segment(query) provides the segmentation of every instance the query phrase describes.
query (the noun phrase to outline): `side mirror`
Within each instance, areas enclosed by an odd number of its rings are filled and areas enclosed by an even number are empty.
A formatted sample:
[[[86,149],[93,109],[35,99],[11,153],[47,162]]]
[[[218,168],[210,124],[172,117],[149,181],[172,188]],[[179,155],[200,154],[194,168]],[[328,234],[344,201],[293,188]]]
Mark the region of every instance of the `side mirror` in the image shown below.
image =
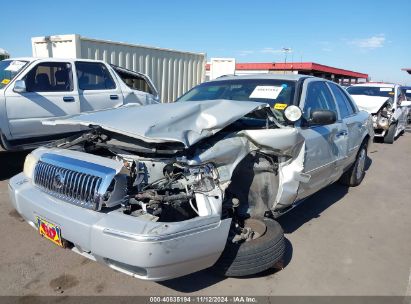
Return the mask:
[[[311,112],[310,120],[309,121],[309,125],[326,125],[335,123],[337,120],[336,114],[334,111],[326,110],[315,110]]]
[[[14,89],[13,87],[14,92],[18,93],[22,93],[26,92],[26,84],[24,80],[18,80],[15,82]]]

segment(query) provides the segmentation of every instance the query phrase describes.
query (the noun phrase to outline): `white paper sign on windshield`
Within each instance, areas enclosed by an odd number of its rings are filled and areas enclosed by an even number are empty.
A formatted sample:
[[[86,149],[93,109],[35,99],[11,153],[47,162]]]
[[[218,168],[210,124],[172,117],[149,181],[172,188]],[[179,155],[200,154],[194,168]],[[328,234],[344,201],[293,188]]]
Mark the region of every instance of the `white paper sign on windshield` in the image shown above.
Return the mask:
[[[277,98],[283,89],[283,87],[281,86],[256,86],[254,90],[249,97],[252,98],[271,99],[277,99]]]
[[[380,90],[382,92],[390,92],[394,89],[390,88],[387,88],[381,87]]]
[[[20,70],[26,63],[21,61],[12,61],[8,67],[4,69],[7,71],[16,72]]]
[[[406,93],[411,93],[411,90],[406,90]]]

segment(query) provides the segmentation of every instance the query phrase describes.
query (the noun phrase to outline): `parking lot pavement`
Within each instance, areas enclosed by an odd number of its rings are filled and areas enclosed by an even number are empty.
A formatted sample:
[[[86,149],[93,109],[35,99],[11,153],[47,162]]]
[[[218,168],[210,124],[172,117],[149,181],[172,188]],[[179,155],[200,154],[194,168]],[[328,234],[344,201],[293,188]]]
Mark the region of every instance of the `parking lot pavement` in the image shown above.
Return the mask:
[[[2,209],[0,216],[0,295],[172,295],[184,293],[215,295],[404,295],[410,293],[411,239],[411,129],[391,145],[376,143],[369,149],[369,168],[362,184],[358,187],[348,189],[337,184],[329,186],[280,219],[289,241],[285,268],[279,272],[271,271],[256,277],[236,279],[232,278],[223,279],[204,271],[182,278],[160,283],[137,280],[86,259],[68,250],[61,249],[41,237],[28,224],[24,223],[10,205],[7,190],[7,179],[22,169],[24,154],[0,154],[0,205]]]

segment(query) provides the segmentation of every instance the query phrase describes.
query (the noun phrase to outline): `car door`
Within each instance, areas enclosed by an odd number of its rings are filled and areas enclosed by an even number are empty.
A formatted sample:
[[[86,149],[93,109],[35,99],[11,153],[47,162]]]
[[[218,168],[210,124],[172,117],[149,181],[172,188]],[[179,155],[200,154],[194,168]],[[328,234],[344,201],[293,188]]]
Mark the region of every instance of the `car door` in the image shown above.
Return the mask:
[[[308,182],[304,182],[300,183],[297,199],[303,198],[314,193],[320,189],[335,181],[340,175],[340,171],[338,162],[346,154],[347,146],[347,131],[341,121],[336,121],[335,123],[327,125],[312,125],[302,124],[299,128],[302,135],[305,139],[305,151],[304,172],[309,178]],[[299,105],[303,110],[303,122],[309,122],[311,113],[316,110],[327,110],[334,111],[338,118],[338,111],[333,97],[330,90],[324,81],[312,81],[308,80],[303,89],[302,98],[302,104]]]
[[[347,150],[345,155],[341,155],[340,160],[340,164],[337,164],[337,167],[341,170],[345,171],[354,161],[358,150],[361,144],[362,140],[362,135],[364,131],[365,126],[363,126],[363,123],[356,114],[358,112],[357,109],[342,88],[335,84],[327,81],[327,84],[330,88],[334,96],[339,112],[339,119],[342,124],[342,128],[347,130],[347,136],[345,137],[347,146]]]
[[[80,111],[84,112],[100,110],[118,107],[123,104],[123,98],[120,87],[115,81],[113,76],[110,71],[104,63],[100,62],[80,61],[76,61],[75,63],[77,82],[78,82],[80,103]]]
[[[57,134],[70,132],[79,130],[79,127],[69,126],[50,126],[41,124],[43,120],[55,118],[61,118],[65,116],[78,114],[80,109],[79,102],[79,97],[74,87],[72,63],[68,61],[42,61],[35,65],[25,73],[19,76],[16,80],[24,80],[26,85],[26,91],[18,93],[13,90],[13,86],[8,87],[5,94],[6,100],[6,109],[9,122],[10,132],[13,139],[18,139],[47,136]]]

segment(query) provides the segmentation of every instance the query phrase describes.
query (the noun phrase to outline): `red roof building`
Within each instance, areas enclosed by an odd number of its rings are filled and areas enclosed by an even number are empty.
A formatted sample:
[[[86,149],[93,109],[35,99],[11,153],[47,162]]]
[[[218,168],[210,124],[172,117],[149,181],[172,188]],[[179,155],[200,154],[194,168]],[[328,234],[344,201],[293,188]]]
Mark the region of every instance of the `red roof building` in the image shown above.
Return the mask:
[[[310,75],[325,78],[340,83],[357,83],[360,81],[366,81],[368,78],[368,74],[328,66],[312,62],[298,62],[282,63],[279,62],[275,63],[235,63],[235,74],[238,75],[261,73],[289,73]],[[206,72],[209,72],[211,65],[207,63],[206,68]]]

